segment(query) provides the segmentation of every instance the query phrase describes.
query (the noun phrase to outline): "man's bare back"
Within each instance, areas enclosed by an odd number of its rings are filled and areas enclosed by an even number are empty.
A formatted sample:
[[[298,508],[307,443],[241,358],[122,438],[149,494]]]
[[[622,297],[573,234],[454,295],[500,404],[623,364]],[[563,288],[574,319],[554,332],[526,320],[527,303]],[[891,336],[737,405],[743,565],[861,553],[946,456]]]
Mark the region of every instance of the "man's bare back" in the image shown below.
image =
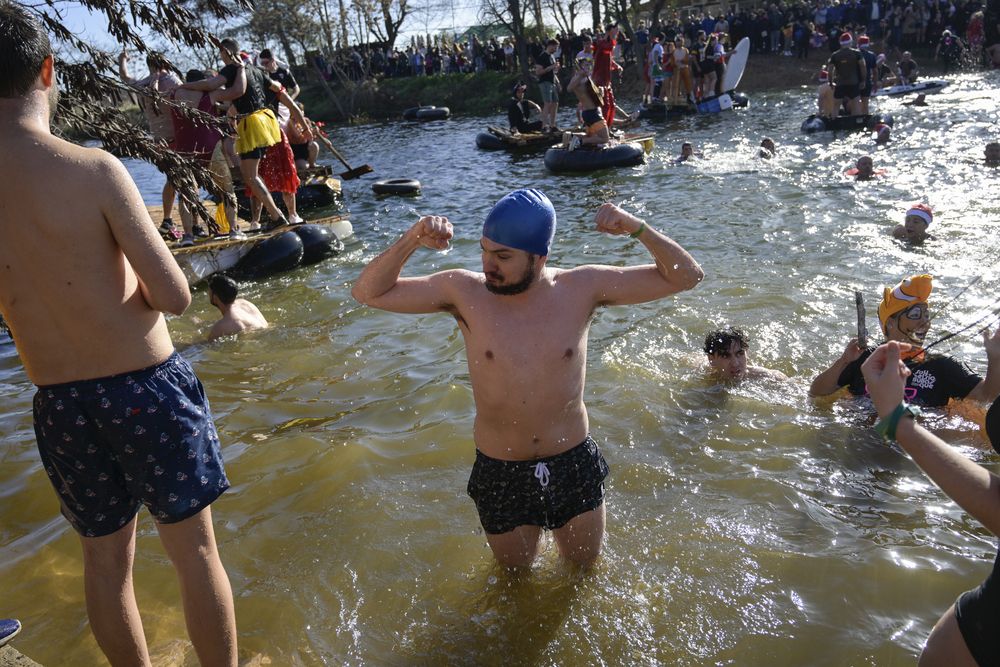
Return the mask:
[[[48,129],[56,98],[54,56],[38,16],[15,2],[0,0],[0,50],[6,57],[0,72],[0,227],[0,309],[10,326],[29,377],[39,388],[32,403],[39,457],[58,496],[63,515],[80,535],[89,626],[111,665],[151,664],[131,581],[138,508],[149,507],[166,551],[177,571],[188,632],[201,664],[236,666],[236,630],[230,585],[216,548],[210,504],[230,486],[204,389],[188,363],[175,354],[161,311],[182,314],[191,301],[185,278],[148,217],[136,187],[120,162],[101,150],[81,148],[53,137]],[[64,481],[81,490],[75,493],[62,487]]]
[[[148,367],[167,358],[174,351],[161,311],[180,315],[191,302],[186,280],[150,220],[135,185],[120,162],[102,150],[79,147],[50,135],[41,104],[25,105],[18,100],[0,99],[0,152],[6,157],[0,164],[0,272],[0,306],[13,334],[29,377],[35,384],[44,385],[111,375]]]
[[[229,305],[229,310],[213,326],[208,335],[208,340],[210,341],[220,337],[237,334],[248,330],[266,328],[269,324],[257,307],[250,302],[243,299],[238,299]]]

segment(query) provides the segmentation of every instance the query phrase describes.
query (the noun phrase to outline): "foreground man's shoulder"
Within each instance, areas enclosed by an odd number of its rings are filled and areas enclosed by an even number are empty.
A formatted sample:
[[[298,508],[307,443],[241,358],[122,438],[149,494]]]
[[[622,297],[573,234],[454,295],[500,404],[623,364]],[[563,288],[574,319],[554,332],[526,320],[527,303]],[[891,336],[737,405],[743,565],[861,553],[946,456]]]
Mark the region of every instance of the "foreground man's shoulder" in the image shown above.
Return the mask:
[[[79,177],[103,178],[112,177],[119,177],[127,172],[120,160],[101,148],[80,146],[57,137],[51,137],[47,143],[51,152],[51,156],[58,164],[60,170],[76,174]]]

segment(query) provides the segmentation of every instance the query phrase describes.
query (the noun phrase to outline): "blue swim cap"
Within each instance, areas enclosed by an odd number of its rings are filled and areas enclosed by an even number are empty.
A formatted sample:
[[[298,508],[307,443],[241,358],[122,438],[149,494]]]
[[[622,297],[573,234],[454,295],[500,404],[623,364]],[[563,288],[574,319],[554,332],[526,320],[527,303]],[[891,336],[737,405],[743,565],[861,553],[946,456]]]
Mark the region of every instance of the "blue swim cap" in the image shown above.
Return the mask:
[[[554,238],[556,226],[556,215],[553,205],[543,193],[534,189],[520,189],[505,196],[495,205],[484,222],[483,236],[496,243],[542,256],[547,256]]]

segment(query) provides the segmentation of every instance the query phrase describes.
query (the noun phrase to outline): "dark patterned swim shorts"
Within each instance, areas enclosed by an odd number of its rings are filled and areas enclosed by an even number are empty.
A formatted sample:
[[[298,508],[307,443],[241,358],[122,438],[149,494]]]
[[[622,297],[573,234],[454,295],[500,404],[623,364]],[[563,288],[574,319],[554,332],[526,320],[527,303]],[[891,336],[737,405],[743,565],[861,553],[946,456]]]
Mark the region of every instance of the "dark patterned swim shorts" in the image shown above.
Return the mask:
[[[491,458],[478,451],[467,489],[476,504],[484,530],[494,535],[508,532],[522,525],[532,525],[552,529],[561,528],[576,516],[600,507],[604,501],[605,492],[603,481],[609,473],[609,469],[595,441],[588,436],[583,443],[558,455],[529,461],[510,461]]]
[[[110,535],[129,523],[144,503],[159,523],[175,523],[196,515],[228,489],[219,443],[204,389],[188,363],[175,352],[164,362],[142,370],[106,378],[40,387],[34,398],[34,427],[42,463],[57,493],[63,514],[81,535],[91,537]]]

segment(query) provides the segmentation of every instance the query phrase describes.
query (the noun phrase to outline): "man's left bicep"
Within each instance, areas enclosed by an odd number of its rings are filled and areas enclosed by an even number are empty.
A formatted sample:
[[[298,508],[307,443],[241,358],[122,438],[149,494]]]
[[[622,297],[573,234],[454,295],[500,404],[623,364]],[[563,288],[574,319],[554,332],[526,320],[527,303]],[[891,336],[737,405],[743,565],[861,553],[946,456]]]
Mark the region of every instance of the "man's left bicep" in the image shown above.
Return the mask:
[[[609,305],[628,305],[649,302],[682,291],[664,278],[654,264],[640,266],[624,267],[601,266],[597,267],[580,267],[590,270],[589,280],[591,284],[593,299],[596,304]]]

